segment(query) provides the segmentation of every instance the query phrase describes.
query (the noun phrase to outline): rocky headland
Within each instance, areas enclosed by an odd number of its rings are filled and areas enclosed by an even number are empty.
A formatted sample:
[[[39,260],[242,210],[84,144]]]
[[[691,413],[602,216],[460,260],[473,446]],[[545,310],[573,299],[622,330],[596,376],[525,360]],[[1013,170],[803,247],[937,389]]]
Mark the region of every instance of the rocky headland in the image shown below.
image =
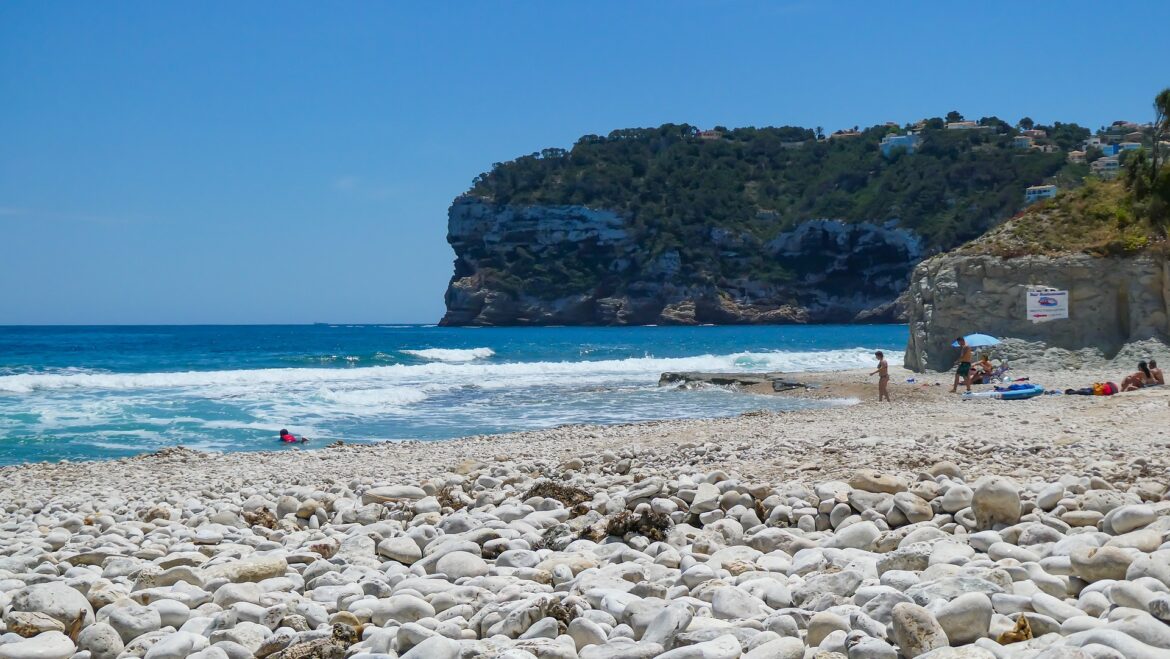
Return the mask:
[[[1122,185],[1095,183],[1034,208],[977,239],[950,252],[927,259],[915,267],[905,299],[910,331],[904,366],[913,370],[945,370],[953,366],[957,352],[951,345],[955,337],[976,332],[987,333],[1005,340],[996,350],[999,357],[1058,369],[1112,363],[1133,370],[1136,361],[1165,354],[1170,336],[1170,265],[1162,231],[1132,216]],[[1069,318],[1035,323],[1026,318],[1026,292],[1045,289],[1068,290]]]
[[[1170,440],[1162,423],[1170,394],[1153,390],[1107,398],[1056,397],[1024,403],[965,401],[896,372],[893,403],[721,419],[602,427],[576,426],[504,436],[232,455],[203,454],[181,449],[104,463],[37,464],[0,469],[0,657],[6,659],[352,657],[391,659],[632,657],[896,659],[900,657],[1156,658],[1170,656]],[[1033,373],[1054,387],[1099,374]],[[837,374],[842,383],[865,379],[861,372]]]
[[[808,128],[774,127],[705,131],[683,124],[583,136],[571,149],[549,149],[495,165],[450,205],[447,238],[455,253],[454,272],[445,295],[444,325],[769,324],[843,322],[894,322],[905,318],[900,299],[915,265],[925,256],[951,249],[1005,220],[1024,205],[1024,188],[1065,170],[1077,174],[1058,149],[1073,147],[1090,132],[1074,124],[1058,124],[1047,149],[1018,150],[1012,144],[1018,129],[990,116],[975,130],[947,130],[941,118],[902,128],[887,124],[824,138]],[[913,150],[883,148],[883,140],[906,129],[915,133]]]
[[[579,206],[499,205],[475,196],[462,196],[449,209],[448,241],[456,252],[455,273],[446,292],[443,325],[631,325],[654,324],[775,324],[822,322],[895,322],[903,313],[897,301],[912,268],[924,255],[920,237],[897,226],[812,219],[763,243],[749,233],[734,233],[712,228],[709,239],[734,259],[741,253],[761,254],[794,268],[797,277],[782,281],[755,280],[747,276],[720,282],[695,282],[679,276],[685,265],[678,250],[666,250],[656,257],[650,256],[622,213]],[[512,270],[572,260],[599,276],[583,285]]]

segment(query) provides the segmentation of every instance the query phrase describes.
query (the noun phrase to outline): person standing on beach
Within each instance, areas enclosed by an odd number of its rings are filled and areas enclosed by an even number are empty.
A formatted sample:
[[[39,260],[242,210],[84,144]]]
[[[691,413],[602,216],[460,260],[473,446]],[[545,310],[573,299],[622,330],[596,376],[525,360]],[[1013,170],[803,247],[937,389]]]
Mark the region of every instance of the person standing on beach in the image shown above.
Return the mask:
[[[878,368],[869,375],[879,374],[879,381],[878,385],[879,401],[880,403],[883,399],[887,402],[891,402],[888,390],[889,377],[888,370],[888,364],[882,351],[878,351],[874,353],[878,361]]]
[[[951,392],[956,394],[960,379],[963,379],[967,392],[971,392],[971,371],[973,356],[973,352],[970,346],[967,345],[964,337],[958,337],[956,340],[961,352],[958,360],[958,365]]]

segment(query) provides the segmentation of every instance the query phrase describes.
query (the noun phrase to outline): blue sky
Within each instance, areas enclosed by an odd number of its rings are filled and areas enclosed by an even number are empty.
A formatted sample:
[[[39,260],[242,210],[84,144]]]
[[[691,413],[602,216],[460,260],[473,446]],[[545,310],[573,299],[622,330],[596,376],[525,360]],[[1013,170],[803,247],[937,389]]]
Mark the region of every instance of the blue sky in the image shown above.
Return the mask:
[[[435,322],[454,256],[445,241],[447,206],[494,162],[553,146],[568,147],[582,134],[678,121],[708,126],[783,125],[839,127],[940,116],[955,108],[969,116],[1075,121],[1094,128],[1116,119],[1149,120],[1151,97],[1169,82],[1170,40],[1142,26],[1170,25],[1170,2],[994,2],[947,6],[934,3],[808,2],[590,2],[115,3],[7,1],[0,8],[0,323],[198,323]]]

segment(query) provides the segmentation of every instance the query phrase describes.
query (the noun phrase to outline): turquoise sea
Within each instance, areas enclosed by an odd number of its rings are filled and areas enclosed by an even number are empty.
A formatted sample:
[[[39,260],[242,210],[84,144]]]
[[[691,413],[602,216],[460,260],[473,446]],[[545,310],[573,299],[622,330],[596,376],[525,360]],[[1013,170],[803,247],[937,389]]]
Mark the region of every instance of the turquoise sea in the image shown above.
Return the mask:
[[[286,326],[0,327],[0,464],[122,457],[174,445],[225,451],[274,449],[281,427],[311,438],[310,449],[335,441],[366,442],[406,439],[434,440],[578,423],[621,423],[647,420],[727,416],[758,409],[784,410],[813,403],[780,397],[747,395],[717,388],[684,391],[657,387],[659,373],[671,370],[770,371],[794,372],[871,366],[873,349],[884,349],[892,362],[900,361],[908,330],[901,325],[827,326],[563,328],[443,328],[415,325],[310,325]]]

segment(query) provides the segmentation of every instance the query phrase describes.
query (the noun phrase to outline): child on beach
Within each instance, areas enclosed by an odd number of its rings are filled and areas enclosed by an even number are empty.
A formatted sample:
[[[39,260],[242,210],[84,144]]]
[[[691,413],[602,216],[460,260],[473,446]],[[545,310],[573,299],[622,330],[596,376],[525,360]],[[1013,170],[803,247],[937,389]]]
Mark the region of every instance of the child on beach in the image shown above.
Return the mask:
[[[878,361],[878,368],[874,372],[870,373],[871,376],[875,374],[880,374],[878,386],[879,400],[880,403],[883,399],[887,402],[891,402],[888,390],[889,377],[888,368],[888,364],[882,351],[878,351],[874,353]]]

